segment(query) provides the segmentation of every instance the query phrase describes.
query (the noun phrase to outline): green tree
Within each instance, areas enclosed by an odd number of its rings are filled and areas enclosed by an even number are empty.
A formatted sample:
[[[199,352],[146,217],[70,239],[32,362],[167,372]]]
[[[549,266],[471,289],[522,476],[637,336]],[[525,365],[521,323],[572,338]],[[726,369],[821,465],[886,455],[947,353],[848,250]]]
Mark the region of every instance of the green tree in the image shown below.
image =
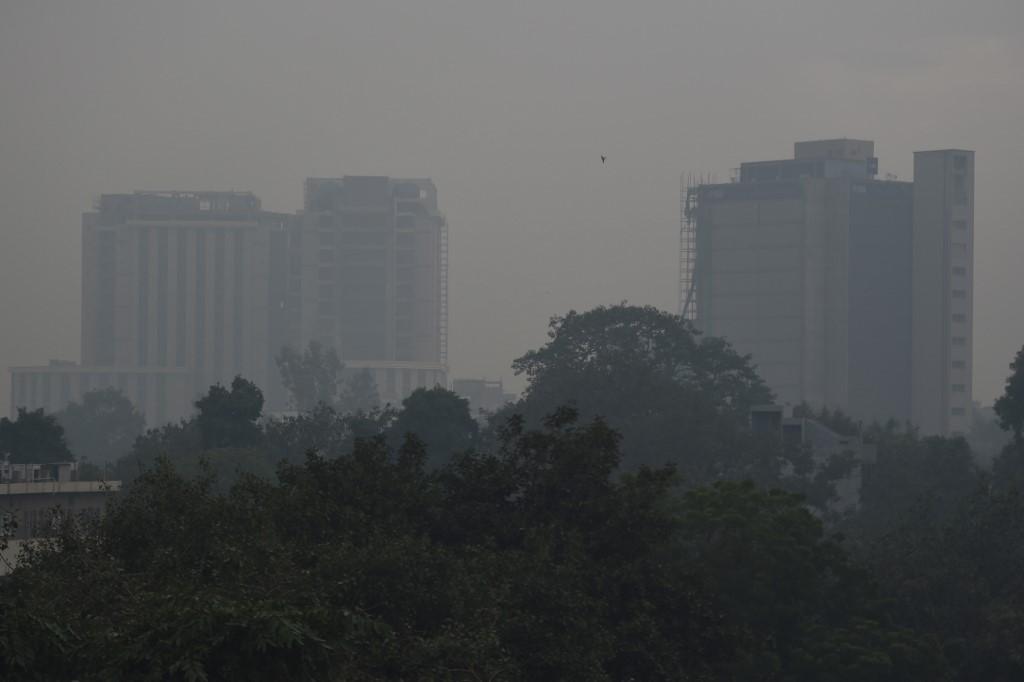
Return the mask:
[[[12,463],[45,463],[70,461],[74,458],[67,445],[63,429],[55,416],[46,414],[41,408],[33,411],[18,407],[16,420],[5,418],[0,419],[0,455],[8,455]]]
[[[396,445],[402,442],[408,434],[413,434],[424,443],[430,464],[437,466],[447,462],[453,454],[466,451],[474,447],[477,441],[479,426],[471,416],[468,401],[453,392],[440,387],[430,389],[418,388],[402,402],[402,408],[389,428],[389,441]]]
[[[1024,346],[1017,353],[1010,365],[1011,373],[1006,382],[1004,394],[995,401],[994,408],[1002,428],[1011,432],[1017,445],[1021,444],[1024,431]]]
[[[522,399],[499,413],[498,423],[514,413],[522,414],[533,426],[561,405],[573,403],[585,420],[601,415],[621,434],[625,468],[674,462],[688,481],[698,483],[726,476],[751,476],[754,469],[767,468],[771,476],[777,475],[784,463],[779,459],[754,461],[747,427],[750,406],[771,402],[771,394],[746,357],[739,355],[720,339],[700,336],[687,321],[654,308],[621,305],[552,318],[548,343],[513,362],[514,371],[527,377],[530,383]]]
[[[1005,489],[1016,487],[1024,488],[1024,429],[1024,347],[1016,355],[1010,366],[1012,373],[1007,379],[1004,394],[995,401],[994,408],[1001,427],[1012,434],[1012,441],[1005,446],[993,463],[993,477],[997,485]]]
[[[340,412],[348,414],[362,412],[371,412],[379,407],[380,401],[376,384],[369,370],[365,369],[351,372],[344,380],[338,399],[337,407]]]
[[[300,464],[310,451],[324,457],[335,458],[352,451],[357,439],[371,439],[384,434],[394,419],[394,412],[390,408],[350,413],[343,413],[332,407],[322,403],[310,411],[282,417],[272,417],[264,421],[264,444],[269,462],[285,461],[294,464]]]
[[[289,393],[294,408],[300,412],[308,412],[321,403],[333,406],[337,403],[342,388],[344,367],[333,347],[324,348],[318,341],[311,341],[304,351],[300,353],[290,347],[285,347],[277,354],[276,361],[283,385]]]
[[[876,447],[876,461],[863,463],[861,493],[861,510],[850,526],[856,533],[876,536],[890,529],[893,524],[914,522],[928,525],[949,517],[982,483],[982,477],[968,444],[961,436],[950,438],[935,436],[920,438],[915,431],[899,431],[892,426],[887,429],[881,427],[870,430],[868,437]]]
[[[145,418],[117,388],[107,388],[85,393],[80,402],[73,402],[54,415],[64,429],[70,450],[81,459],[101,466],[117,459],[130,452],[135,439],[143,433],[145,428]]]
[[[263,407],[263,394],[256,385],[237,375],[232,382],[229,390],[219,384],[212,385],[207,394],[194,403],[198,411],[195,421],[204,448],[220,448],[229,447],[244,448],[258,444],[261,439],[261,431],[258,423]]]
[[[1024,581],[1019,568],[1024,564],[1024,498],[1018,490],[1002,491],[982,488],[962,502],[953,514],[928,524],[894,522],[891,529],[872,543],[865,555],[867,563],[880,581],[888,601],[889,618],[937,640],[959,681],[988,680],[1003,682],[1024,678]]]

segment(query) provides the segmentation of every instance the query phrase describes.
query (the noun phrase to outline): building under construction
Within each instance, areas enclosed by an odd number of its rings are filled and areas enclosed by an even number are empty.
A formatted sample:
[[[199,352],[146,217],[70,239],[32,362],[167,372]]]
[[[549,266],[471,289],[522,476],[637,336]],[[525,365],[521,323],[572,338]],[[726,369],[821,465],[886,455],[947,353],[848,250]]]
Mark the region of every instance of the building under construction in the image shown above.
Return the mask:
[[[681,189],[680,312],[707,334],[724,337],[741,353],[748,353],[780,403],[840,408],[858,419],[911,421],[925,433],[965,432],[970,424],[972,338],[974,154],[966,150],[915,152],[915,181],[877,180],[878,164],[871,141],[841,139],[796,143],[794,159],[743,163],[732,183],[684,182]]]

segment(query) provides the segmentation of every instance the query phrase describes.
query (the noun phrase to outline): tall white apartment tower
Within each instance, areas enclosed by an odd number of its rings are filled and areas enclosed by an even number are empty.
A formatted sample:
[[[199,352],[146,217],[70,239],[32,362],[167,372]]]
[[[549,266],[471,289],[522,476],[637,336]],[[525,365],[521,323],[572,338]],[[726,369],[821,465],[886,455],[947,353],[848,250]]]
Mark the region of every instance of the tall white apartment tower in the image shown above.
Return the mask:
[[[972,400],[974,181],[974,153],[965,149],[915,152],[913,203],[912,354],[912,421],[925,433],[967,432],[970,425]]]

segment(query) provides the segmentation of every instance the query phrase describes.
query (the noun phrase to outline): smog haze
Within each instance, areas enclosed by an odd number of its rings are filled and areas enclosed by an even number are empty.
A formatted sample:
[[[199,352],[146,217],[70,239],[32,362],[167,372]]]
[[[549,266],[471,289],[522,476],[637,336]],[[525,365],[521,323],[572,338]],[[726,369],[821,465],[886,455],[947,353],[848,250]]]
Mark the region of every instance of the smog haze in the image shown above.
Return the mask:
[[[958,147],[976,150],[974,398],[986,405],[999,395],[1012,356],[1024,341],[1019,298],[1024,241],[1019,203],[1024,154],[1024,4],[1018,0],[809,2],[521,2],[175,2],[83,0],[41,3],[6,0],[0,6],[0,282],[0,415],[9,412],[8,366],[40,364],[51,358],[79,359],[81,216],[101,193],[151,189],[251,190],[270,211],[293,212],[302,206],[302,180],[309,176],[380,175],[433,178],[451,229],[451,375],[501,377],[516,390],[509,362],[544,341],[549,316],[624,301],[676,309],[680,173],[715,175],[723,182],[741,161],[790,157],[794,140],[845,137],[874,140],[882,174],[911,179],[914,150]]]

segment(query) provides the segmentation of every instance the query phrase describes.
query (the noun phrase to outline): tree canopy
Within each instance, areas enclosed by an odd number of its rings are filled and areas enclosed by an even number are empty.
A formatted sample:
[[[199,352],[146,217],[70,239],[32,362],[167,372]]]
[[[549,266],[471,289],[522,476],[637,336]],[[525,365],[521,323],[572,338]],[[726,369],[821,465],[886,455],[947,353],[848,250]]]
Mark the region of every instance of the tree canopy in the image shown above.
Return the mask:
[[[995,411],[1000,421],[1001,426],[1012,433],[1016,442],[1021,443],[1024,432],[1024,346],[1017,353],[1010,365],[1011,373],[1007,379],[1004,394],[995,401]]]
[[[436,465],[445,462],[454,454],[467,451],[477,445],[479,426],[470,413],[469,402],[452,391],[439,387],[429,389],[419,388],[412,392],[402,403],[401,409],[388,429],[390,442],[397,445],[411,433],[422,441],[431,463]]]
[[[738,354],[720,339],[701,336],[687,321],[656,309],[623,304],[552,318],[547,343],[514,361],[514,369],[530,382],[521,400],[504,408],[497,416],[498,424],[512,414],[522,414],[532,426],[561,405],[572,404],[584,418],[602,417],[622,435],[623,463],[626,468],[674,463],[688,481],[699,483],[730,476],[755,475],[755,470],[773,469],[772,477],[778,475],[783,463],[767,464],[763,453],[750,443],[747,425],[750,407],[771,402],[772,395],[747,358]]]
[[[377,389],[371,373],[366,370],[347,370],[333,347],[325,347],[318,342],[312,340],[301,353],[290,347],[282,348],[276,359],[282,382],[290,396],[292,405],[299,413],[309,413],[321,404],[326,405],[346,413],[372,410],[380,404]]]
[[[164,460],[139,478],[98,523],[68,520],[53,538],[29,549],[20,568],[0,588],[0,673],[7,679],[339,679],[674,680],[763,679],[906,680],[907,671],[941,672],[944,658],[927,639],[885,623],[872,596],[873,586],[794,496],[724,483],[678,496],[676,473],[669,467],[618,475],[619,436],[601,421],[581,422],[570,408],[552,414],[540,430],[527,430],[519,419],[507,424],[493,453],[462,453],[436,472],[428,471],[422,443],[412,438],[393,451],[382,437],[356,440],[352,451],[330,459],[311,453],[302,464],[282,465],[275,482],[247,476],[223,493],[208,475],[185,479]]]
[[[276,361],[283,385],[290,394],[293,406],[300,412],[308,412],[319,404],[334,405],[337,401],[342,382],[343,365],[333,347],[324,348],[318,341],[311,341],[302,353],[288,346],[282,348],[276,357]]]
[[[112,387],[85,393],[79,402],[73,402],[54,415],[64,429],[69,448],[79,459],[98,464],[112,462],[130,452],[135,439],[145,431],[145,418],[119,390]]]
[[[259,442],[261,434],[257,423],[261,416],[264,401],[262,392],[256,385],[240,376],[236,376],[228,389],[218,384],[211,387],[207,395],[195,402],[198,413],[196,423],[204,448],[231,447],[247,447]]]
[[[17,416],[13,421],[5,417],[0,420],[0,455],[6,454],[12,463],[48,463],[74,460],[73,456],[67,445],[63,428],[55,417],[45,413],[43,409],[30,410],[18,407]]]
[[[808,447],[753,433],[746,425],[748,407],[771,398],[748,362],[719,341],[698,336],[684,321],[652,309],[616,306],[555,319],[549,343],[519,359],[531,383],[523,399],[478,431],[463,400],[442,388],[416,391],[400,406],[349,412],[321,400],[299,414],[261,418],[262,395],[245,379],[209,389],[192,418],[145,432],[121,464],[127,485],[102,519],[77,519],[62,511],[54,536],[27,546],[20,567],[0,583],[0,679],[116,679],[761,680],[782,682],[948,680],[1009,682],[1024,678],[1024,523],[1022,445],[1013,437],[989,472],[979,465],[965,437],[922,436],[910,425],[858,423],[835,409],[801,412],[873,447],[861,463],[859,506],[828,514],[830,486],[848,462],[842,456],[823,463]],[[999,408],[1004,426],[1012,431],[1013,376]],[[45,414],[32,412],[16,421],[46,423]]]

